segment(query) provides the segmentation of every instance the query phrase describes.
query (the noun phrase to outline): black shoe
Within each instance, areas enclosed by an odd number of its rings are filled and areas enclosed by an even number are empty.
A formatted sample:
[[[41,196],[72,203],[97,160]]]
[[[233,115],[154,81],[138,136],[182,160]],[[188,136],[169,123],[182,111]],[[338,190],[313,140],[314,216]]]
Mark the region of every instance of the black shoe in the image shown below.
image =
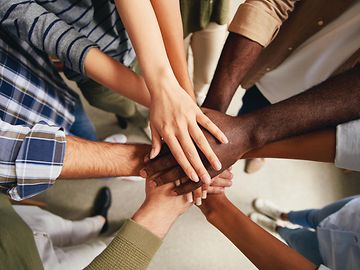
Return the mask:
[[[126,129],[128,126],[128,122],[125,118],[118,115],[115,115],[117,119],[118,124],[121,129]]]
[[[110,207],[112,202],[110,189],[107,187],[102,187],[104,188],[100,189],[96,197],[94,205],[94,209],[93,216],[102,215],[105,219],[105,223],[102,229],[101,228],[101,233],[107,232],[108,228],[108,211]]]

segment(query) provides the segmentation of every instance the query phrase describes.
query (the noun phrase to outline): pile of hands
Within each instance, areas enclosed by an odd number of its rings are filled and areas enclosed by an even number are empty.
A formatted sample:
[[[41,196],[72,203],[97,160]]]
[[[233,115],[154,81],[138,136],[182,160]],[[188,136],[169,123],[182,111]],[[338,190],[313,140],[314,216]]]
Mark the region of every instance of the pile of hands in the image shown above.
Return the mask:
[[[150,209],[158,214],[152,214],[152,220],[149,216],[149,223],[154,221],[154,215],[159,219],[164,226],[159,226],[155,224],[146,224],[150,227],[157,227],[159,230],[158,235],[165,236],[167,229],[161,230],[160,227],[169,228],[173,222],[193,204],[200,206],[203,211],[207,211],[214,201],[218,200],[224,197],[224,190],[232,185],[232,181],[233,175],[231,171],[231,166],[247,152],[251,149],[246,128],[241,128],[238,118],[229,116],[219,112],[207,109],[202,109],[207,117],[221,129],[228,139],[226,143],[220,141],[204,129],[201,130],[213,152],[206,155],[198,149],[196,152],[200,159],[194,158],[184,163],[173,155],[167,145],[163,144],[161,150],[155,158],[151,156],[151,153],[145,157],[144,161],[145,167],[140,171],[140,175],[146,179],[146,200],[138,213],[134,217],[134,221],[146,211],[143,209]]]

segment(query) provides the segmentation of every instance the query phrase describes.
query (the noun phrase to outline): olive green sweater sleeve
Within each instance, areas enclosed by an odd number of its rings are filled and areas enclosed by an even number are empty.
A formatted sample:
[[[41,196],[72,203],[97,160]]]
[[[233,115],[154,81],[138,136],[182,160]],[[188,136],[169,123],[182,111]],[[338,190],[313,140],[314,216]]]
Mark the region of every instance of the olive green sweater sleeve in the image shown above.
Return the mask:
[[[137,270],[146,269],[152,258],[162,243],[161,239],[143,227],[132,220],[128,219],[121,228],[111,243],[100,255],[96,257],[88,267],[85,268],[88,270],[112,269],[129,270]]]

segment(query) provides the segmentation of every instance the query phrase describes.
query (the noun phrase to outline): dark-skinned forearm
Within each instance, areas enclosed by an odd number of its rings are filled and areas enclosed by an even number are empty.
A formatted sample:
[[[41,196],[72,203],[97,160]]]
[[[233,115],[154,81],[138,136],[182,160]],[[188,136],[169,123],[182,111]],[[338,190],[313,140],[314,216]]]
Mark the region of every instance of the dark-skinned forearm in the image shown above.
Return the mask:
[[[230,33],[226,41],[220,58],[207,96],[204,102],[203,107],[209,108],[223,112],[225,113],[236,91],[245,75],[255,62],[263,48],[261,45],[238,34],[234,33]]]
[[[129,176],[134,176],[139,175],[139,171],[144,165],[143,160],[145,155],[149,152],[151,148],[149,145],[135,144],[115,144],[103,142],[96,142],[84,140],[73,136],[67,136],[67,144],[65,153],[64,164],[60,177],[60,179],[73,179],[96,178],[106,177]]]
[[[246,153],[242,158],[278,158],[295,159],[316,161],[323,162],[334,162],[336,151],[336,128],[331,128],[289,138],[265,145],[264,147],[252,150]]]
[[[209,222],[222,232],[227,238],[233,242],[242,253],[255,265],[261,270],[276,270],[280,269],[285,270],[312,270],[316,269],[316,266],[292,249],[290,248],[254,223],[228,200],[224,197],[211,211],[205,213]]]
[[[287,138],[330,127],[335,127],[339,124],[360,118],[360,64],[347,72],[334,77],[312,88],[305,92],[281,102],[264,108],[244,116],[246,118],[250,118],[255,128],[253,129],[252,144],[253,148],[258,148],[270,143]]]

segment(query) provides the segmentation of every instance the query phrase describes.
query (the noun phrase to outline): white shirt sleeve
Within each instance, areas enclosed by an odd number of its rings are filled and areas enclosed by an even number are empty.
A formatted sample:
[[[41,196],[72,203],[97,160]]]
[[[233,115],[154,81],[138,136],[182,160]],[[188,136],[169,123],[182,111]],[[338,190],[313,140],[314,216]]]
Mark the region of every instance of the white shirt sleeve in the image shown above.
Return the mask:
[[[317,269],[320,270],[331,270],[331,269],[323,265],[319,265],[321,266]]]
[[[336,150],[335,165],[340,168],[343,168],[351,170],[360,171],[360,119],[342,124],[337,126],[336,137]]]

